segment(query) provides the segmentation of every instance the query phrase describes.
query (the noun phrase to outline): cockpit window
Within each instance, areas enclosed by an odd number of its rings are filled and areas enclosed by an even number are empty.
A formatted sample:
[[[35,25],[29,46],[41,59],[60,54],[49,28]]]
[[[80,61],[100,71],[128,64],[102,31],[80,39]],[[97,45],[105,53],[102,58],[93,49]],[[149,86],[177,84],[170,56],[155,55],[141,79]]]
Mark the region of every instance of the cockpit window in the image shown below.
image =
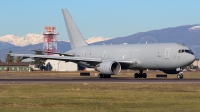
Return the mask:
[[[189,49],[190,53],[194,55],[194,54],[191,49]]]
[[[178,53],[182,53],[186,52],[187,53],[195,55],[194,54],[191,50],[192,49],[186,50],[188,49],[181,49],[183,50],[179,50]]]
[[[185,50],[186,53],[190,53],[190,51],[189,50]]]

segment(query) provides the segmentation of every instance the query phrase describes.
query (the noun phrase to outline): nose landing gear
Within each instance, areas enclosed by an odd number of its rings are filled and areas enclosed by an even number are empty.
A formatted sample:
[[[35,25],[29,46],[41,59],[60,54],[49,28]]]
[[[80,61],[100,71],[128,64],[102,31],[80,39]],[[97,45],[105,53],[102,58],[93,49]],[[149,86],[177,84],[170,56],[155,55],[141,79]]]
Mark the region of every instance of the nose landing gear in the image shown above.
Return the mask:
[[[179,72],[177,76],[177,79],[183,79],[183,72]]]

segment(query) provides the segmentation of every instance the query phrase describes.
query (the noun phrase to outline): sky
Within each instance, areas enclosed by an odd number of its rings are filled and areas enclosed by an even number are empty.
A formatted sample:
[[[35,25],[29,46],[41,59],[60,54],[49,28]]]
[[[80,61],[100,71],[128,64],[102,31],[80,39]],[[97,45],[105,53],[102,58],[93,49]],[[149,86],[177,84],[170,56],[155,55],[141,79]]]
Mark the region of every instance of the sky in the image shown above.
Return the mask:
[[[165,28],[185,25],[200,24],[200,0],[0,0],[0,36],[8,35],[12,34],[16,36],[24,36],[29,33],[41,34],[45,26],[52,25],[56,26],[59,34],[56,38],[61,39],[68,40],[68,37],[62,13],[61,9],[66,8],[69,12],[82,34],[85,39],[92,37],[97,37],[101,36],[107,38],[112,38],[128,36],[136,33]]]

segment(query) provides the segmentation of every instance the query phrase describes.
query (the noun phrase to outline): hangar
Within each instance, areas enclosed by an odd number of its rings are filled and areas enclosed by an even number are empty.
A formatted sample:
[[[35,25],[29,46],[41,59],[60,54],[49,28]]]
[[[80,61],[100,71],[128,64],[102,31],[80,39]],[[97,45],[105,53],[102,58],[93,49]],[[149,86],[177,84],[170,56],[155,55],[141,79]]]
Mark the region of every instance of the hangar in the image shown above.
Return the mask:
[[[77,64],[76,64],[72,62],[59,61],[55,60],[46,60],[45,65],[47,70],[56,71],[77,71],[78,69],[78,68]]]

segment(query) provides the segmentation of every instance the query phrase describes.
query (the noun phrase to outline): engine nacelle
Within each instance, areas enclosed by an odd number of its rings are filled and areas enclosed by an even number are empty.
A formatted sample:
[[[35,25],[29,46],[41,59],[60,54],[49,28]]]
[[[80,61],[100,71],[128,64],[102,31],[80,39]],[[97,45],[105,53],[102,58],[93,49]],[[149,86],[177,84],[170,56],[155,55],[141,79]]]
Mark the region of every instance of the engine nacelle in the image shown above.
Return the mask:
[[[103,62],[96,66],[95,69],[96,70],[103,74],[117,74],[121,71],[121,67],[120,63],[113,61],[106,61],[104,62]]]

